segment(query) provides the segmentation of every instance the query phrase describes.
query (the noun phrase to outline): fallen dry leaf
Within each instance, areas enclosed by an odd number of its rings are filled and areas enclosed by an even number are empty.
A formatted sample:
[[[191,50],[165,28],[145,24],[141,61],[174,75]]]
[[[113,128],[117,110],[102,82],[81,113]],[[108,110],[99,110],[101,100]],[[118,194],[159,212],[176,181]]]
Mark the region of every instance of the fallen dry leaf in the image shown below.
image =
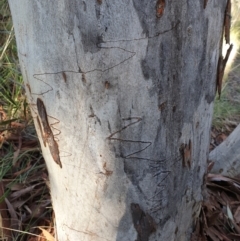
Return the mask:
[[[222,134],[217,135],[215,139],[216,144],[219,145],[227,138],[227,135],[223,134],[225,133],[220,133]]]
[[[19,220],[16,212],[12,205],[8,200],[9,199],[5,198],[5,201],[8,207],[8,211],[11,217],[11,224],[10,226],[12,229],[19,230],[20,224],[20,220]]]
[[[47,230],[40,227],[37,227],[42,231],[42,235],[46,238],[46,241],[55,241],[55,239],[52,235],[52,234],[47,231]]]
[[[240,226],[238,225],[240,222],[240,178],[231,178],[218,174],[214,174],[208,173],[206,180],[207,192],[208,194],[202,204],[202,210],[199,217],[200,225],[203,229],[206,236],[206,241],[225,241],[240,240]],[[192,237],[200,237],[199,240],[203,240],[201,232],[198,227]]]
[[[234,214],[234,218],[237,224],[239,224],[240,222],[240,206],[238,206]]]
[[[1,203],[0,201],[0,237],[11,237],[11,231],[3,228],[3,227],[8,228],[10,227],[10,222],[9,217],[7,213],[7,206],[5,201],[4,199]],[[2,181],[0,183],[0,196],[1,198],[4,194],[4,185]]]

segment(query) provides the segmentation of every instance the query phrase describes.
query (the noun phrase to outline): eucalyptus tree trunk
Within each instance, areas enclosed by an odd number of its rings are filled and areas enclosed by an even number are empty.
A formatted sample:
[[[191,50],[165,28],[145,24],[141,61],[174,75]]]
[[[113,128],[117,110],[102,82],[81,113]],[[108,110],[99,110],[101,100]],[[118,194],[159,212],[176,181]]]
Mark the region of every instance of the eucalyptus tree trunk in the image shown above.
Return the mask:
[[[55,1],[9,0],[16,34],[20,62],[27,93],[49,173],[53,205],[56,217],[57,236],[60,241],[73,240],[120,241],[189,240],[194,221],[197,216],[202,198],[201,190],[206,169],[213,105],[216,88],[216,77],[226,0],[193,1],[181,0],[177,1],[99,0],[61,0]]]

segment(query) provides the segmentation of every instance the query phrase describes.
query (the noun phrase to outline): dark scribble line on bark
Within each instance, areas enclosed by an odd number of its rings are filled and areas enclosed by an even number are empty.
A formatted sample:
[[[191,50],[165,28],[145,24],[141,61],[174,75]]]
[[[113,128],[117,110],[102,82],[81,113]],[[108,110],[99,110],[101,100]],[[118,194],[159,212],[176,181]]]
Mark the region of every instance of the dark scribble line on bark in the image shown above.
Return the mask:
[[[120,47],[101,47],[97,46],[100,48],[107,49],[119,49],[124,51],[128,53],[131,53],[131,57],[130,55],[129,57],[114,65],[105,69],[96,68],[92,70],[86,71],[84,72],[85,74],[97,71],[100,72],[105,72],[110,70],[124,63],[132,58],[136,55],[136,52],[130,51]]]
[[[112,42],[126,42],[137,41],[150,39],[158,37],[161,35],[162,35],[171,31],[178,26],[179,23],[180,25],[180,20],[178,20],[176,24],[172,27],[171,28],[158,33],[152,36],[148,36],[139,38],[130,39],[126,39],[112,40],[108,40],[104,41],[105,43]]]
[[[131,126],[132,125],[133,125],[143,120],[141,119],[143,118],[137,117],[132,117],[128,118],[124,118],[121,120],[130,120],[134,119],[132,120],[136,119],[136,121],[132,122],[127,125],[126,125],[119,130],[113,133],[108,137],[106,138],[108,139],[112,139],[112,137],[118,133],[122,132],[123,130]]]
[[[108,135],[107,139],[115,141],[125,142],[132,143],[146,144],[146,146],[136,151],[131,153],[124,156],[123,157],[123,158],[128,159],[136,159],[152,161],[156,161],[160,162],[163,160],[154,160],[147,158],[140,157],[134,156],[134,155],[142,152],[148,148],[152,145],[152,142],[148,141],[134,140],[124,139],[112,137],[115,135],[119,133],[133,125],[138,123],[138,122],[142,121],[142,118],[138,117],[131,117],[129,118],[125,118],[122,120],[137,120],[135,121],[130,123],[124,126],[119,130],[113,133],[109,136]]]
[[[96,71],[99,72],[105,72],[110,70],[124,63],[132,58],[136,55],[136,51],[131,51],[118,46],[100,46],[98,43],[97,47],[99,48],[106,49],[119,49],[127,53],[131,54],[131,55],[118,63],[105,69],[97,68],[91,69],[93,70],[82,71],[78,62],[78,58],[76,58],[76,62],[78,67],[78,71],[70,70],[64,70],[53,72],[47,72],[34,74],[32,77],[48,86],[48,88],[46,91],[39,93],[30,93],[33,95],[43,95],[48,93],[53,90],[53,87],[49,84],[43,80],[38,77],[39,76],[57,74],[65,75],[66,73],[85,74],[91,73]],[[130,39],[109,40],[103,40],[102,44],[103,43],[110,43],[125,42],[136,41],[145,40],[153,38],[155,38],[161,35],[169,32],[175,28],[177,27],[180,22],[181,21],[177,21],[177,23],[171,28],[158,33],[153,36],[148,36],[140,38]],[[78,56],[76,47],[75,38],[73,34],[70,34],[73,36],[74,46],[76,57]]]
[[[134,143],[146,144],[146,146],[136,151],[131,153],[124,156],[123,157],[123,158],[128,159],[134,159],[147,161],[156,163],[158,166],[159,168],[159,164],[163,163],[165,160],[166,159],[162,159],[154,160],[149,158],[134,156],[135,155],[140,153],[144,151],[149,148],[152,144],[152,142],[148,141],[131,140],[127,139],[116,138],[114,137],[113,136],[121,132],[131,126],[138,123],[138,122],[142,121],[142,118],[138,117],[131,117],[127,118],[123,118],[122,120],[133,120],[131,119],[137,120],[122,127],[120,130],[116,131],[109,136],[108,135],[107,139],[115,141]]]

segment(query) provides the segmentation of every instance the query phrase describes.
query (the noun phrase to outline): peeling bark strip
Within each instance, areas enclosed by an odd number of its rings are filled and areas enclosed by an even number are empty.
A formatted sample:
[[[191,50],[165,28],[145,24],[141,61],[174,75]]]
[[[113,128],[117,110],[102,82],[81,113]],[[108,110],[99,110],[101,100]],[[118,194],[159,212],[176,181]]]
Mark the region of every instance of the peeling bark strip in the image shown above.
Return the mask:
[[[227,51],[225,58],[223,59],[222,53],[223,37],[223,33],[224,31],[225,35],[226,44],[230,44],[230,34],[231,16],[231,0],[228,0],[225,10],[225,14],[223,26],[221,39],[219,49],[219,57],[217,70],[216,83],[216,91],[218,92],[219,98],[220,98],[222,86],[222,82],[226,65],[228,59],[233,47],[233,45],[231,44]]]
[[[216,90],[218,94],[220,99],[222,86],[222,81],[224,73],[223,66],[223,56],[219,56],[218,64],[217,73],[216,89]]]
[[[158,18],[162,17],[162,16],[164,12],[165,4],[165,0],[159,0],[157,1],[156,10],[156,14]]]
[[[37,98],[37,107],[40,118],[42,123],[43,129],[42,128],[39,119],[37,118],[39,126],[40,126],[40,131],[43,139],[44,145],[45,147],[47,142],[50,152],[55,162],[62,168],[62,165],[60,160],[59,153],[58,145],[54,138],[54,136],[48,122],[47,114],[46,109],[43,102],[40,98]]]
[[[228,0],[225,12],[224,27],[225,36],[226,44],[230,44],[230,35],[231,19],[231,0]]]
[[[182,162],[184,167],[188,167],[190,170],[192,161],[192,154],[191,156],[192,150],[192,144],[190,139],[188,144],[182,144],[180,148],[180,151],[182,155]]]
[[[218,93],[219,97],[221,96],[222,82],[223,78],[226,65],[231,52],[233,47],[233,44],[231,44],[227,51],[225,58],[223,60],[223,56],[220,56],[219,58],[218,65],[216,86],[216,90]]]
[[[46,143],[43,133],[41,124],[38,116],[37,117],[37,121],[40,131],[43,142],[45,147],[46,147]]]
[[[151,234],[156,231],[156,224],[152,217],[148,214],[143,211],[140,207],[139,204],[131,203],[131,210],[133,222],[135,228],[138,234],[138,236],[136,241],[148,241]]]

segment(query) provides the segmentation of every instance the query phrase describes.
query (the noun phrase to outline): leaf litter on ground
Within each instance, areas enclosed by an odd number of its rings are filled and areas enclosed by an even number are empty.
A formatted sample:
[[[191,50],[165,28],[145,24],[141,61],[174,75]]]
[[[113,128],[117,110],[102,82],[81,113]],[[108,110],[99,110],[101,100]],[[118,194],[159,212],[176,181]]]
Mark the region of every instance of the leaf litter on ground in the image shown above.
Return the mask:
[[[217,174],[208,173],[206,176],[206,187],[205,191],[206,193],[205,198],[202,204],[200,215],[197,221],[196,229],[192,236],[192,241],[218,241],[220,240],[225,241],[240,240],[240,177],[232,178]]]
[[[21,240],[51,240],[53,239],[48,237],[54,237],[54,228],[52,216],[53,215],[51,203],[51,199],[48,186],[48,175],[46,167],[40,151],[37,137],[31,133],[31,135],[27,135],[26,126],[24,123],[13,121],[15,122],[6,122],[7,113],[3,119],[5,125],[0,125],[0,136],[7,129],[9,130],[0,141],[1,146],[0,151],[0,173],[1,201],[0,203],[1,219],[0,237],[8,237],[8,240],[20,241]]]

